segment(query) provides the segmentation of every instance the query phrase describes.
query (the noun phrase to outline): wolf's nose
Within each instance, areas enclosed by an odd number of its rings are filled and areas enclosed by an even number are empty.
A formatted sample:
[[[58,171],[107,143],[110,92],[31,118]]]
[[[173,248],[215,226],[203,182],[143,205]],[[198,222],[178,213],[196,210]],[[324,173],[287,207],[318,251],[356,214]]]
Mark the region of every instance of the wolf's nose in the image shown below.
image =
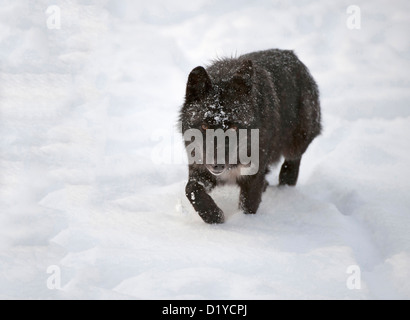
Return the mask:
[[[221,172],[225,169],[225,165],[223,164],[214,164],[213,166],[212,164],[212,169],[216,172]]]

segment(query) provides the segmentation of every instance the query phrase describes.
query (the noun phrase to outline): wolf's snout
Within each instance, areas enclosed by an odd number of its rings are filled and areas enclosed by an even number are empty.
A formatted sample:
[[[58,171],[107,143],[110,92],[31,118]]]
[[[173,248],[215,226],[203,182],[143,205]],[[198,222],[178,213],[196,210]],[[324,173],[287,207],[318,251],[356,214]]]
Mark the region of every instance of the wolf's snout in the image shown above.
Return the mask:
[[[214,164],[210,165],[207,165],[207,167],[210,172],[215,175],[219,175],[223,173],[224,172],[226,167],[225,164]]]

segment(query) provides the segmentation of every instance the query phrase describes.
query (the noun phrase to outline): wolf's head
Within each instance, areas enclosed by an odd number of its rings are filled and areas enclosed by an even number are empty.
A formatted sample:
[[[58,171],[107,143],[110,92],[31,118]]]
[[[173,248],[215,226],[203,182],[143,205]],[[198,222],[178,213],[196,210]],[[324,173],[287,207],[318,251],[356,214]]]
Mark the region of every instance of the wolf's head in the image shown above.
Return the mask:
[[[254,67],[251,60],[238,61],[234,60],[223,60],[213,65],[210,71],[200,66],[193,69],[189,75],[186,89],[185,102],[181,112],[182,130],[196,129],[200,131],[203,137],[202,162],[213,175],[221,175],[227,170],[237,168],[239,162],[233,163],[233,154],[238,155],[238,142],[233,149],[231,139],[238,141],[240,129],[247,129],[252,128],[255,121],[253,104],[255,104],[253,80],[254,82]],[[225,134],[222,138],[225,142],[223,147],[208,136],[210,131],[217,134]],[[217,157],[218,151],[224,153],[224,161]],[[211,146],[207,143],[212,141]]]

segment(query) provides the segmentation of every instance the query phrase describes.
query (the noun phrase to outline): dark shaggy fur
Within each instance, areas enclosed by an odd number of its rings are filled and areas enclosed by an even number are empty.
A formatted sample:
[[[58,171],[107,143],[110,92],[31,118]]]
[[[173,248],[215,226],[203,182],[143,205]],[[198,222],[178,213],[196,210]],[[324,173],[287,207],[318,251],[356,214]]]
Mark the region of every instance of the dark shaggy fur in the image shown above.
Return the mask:
[[[204,164],[189,164],[189,180],[186,186],[186,194],[195,209],[206,223],[221,223],[225,220],[223,213],[208,194],[217,185],[227,183],[237,183],[240,188],[240,208],[247,214],[256,213],[267,185],[265,177],[269,170],[269,166],[279,161],[282,155],[285,159],[280,172],[279,185],[296,185],[301,158],[311,142],[321,132],[321,119],[318,87],[308,70],[292,51],[275,49],[247,54],[237,58],[221,59],[206,68],[200,67],[193,69],[189,76],[186,91],[185,102],[181,110],[180,117],[183,132],[191,128],[198,128],[205,136],[206,129],[259,129],[259,171],[253,175],[239,175],[239,165],[227,165],[223,174],[217,175]],[[191,141],[185,141],[187,146]]]

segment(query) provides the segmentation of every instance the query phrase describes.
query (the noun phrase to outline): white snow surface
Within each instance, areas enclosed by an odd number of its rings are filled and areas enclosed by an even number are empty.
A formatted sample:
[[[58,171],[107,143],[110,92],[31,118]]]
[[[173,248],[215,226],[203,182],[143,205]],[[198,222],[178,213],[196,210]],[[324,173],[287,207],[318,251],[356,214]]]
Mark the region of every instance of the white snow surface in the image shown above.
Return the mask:
[[[93,0],[0,1],[0,297],[6,299],[410,299],[410,37],[410,1],[267,1],[214,0],[142,1]],[[223,225],[206,225],[195,212],[184,195],[187,167],[181,138],[177,131],[178,111],[183,102],[187,76],[194,67],[206,64],[216,57],[236,55],[269,48],[293,49],[310,70],[320,86],[324,132],[311,145],[303,158],[297,187],[278,189],[278,167],[269,176],[270,183],[256,215],[245,215],[238,210],[238,188],[225,187],[214,190],[212,194],[227,216]],[[346,8],[354,3],[361,9],[361,29],[348,29]],[[47,7],[57,5],[62,15],[60,29],[49,29]],[[351,288],[352,276],[360,287]]]

